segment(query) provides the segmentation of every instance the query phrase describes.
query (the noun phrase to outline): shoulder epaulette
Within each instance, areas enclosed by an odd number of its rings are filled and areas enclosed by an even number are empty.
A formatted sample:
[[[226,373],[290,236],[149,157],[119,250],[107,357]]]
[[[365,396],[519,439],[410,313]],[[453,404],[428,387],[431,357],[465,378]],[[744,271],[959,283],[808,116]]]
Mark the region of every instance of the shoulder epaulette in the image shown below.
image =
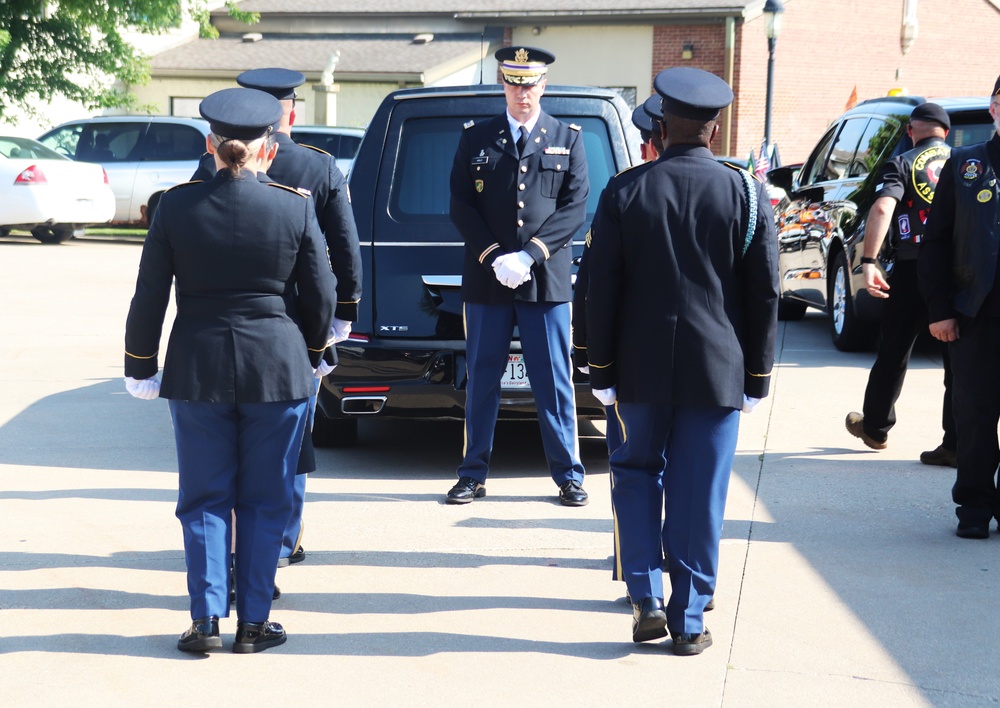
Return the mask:
[[[571,130],[580,131],[582,130],[582,126],[575,124],[569,124],[569,127]]]
[[[760,183],[763,183],[757,175],[744,168],[729,162],[723,162],[724,165],[739,172],[745,172],[754,179]]]
[[[284,190],[306,199],[309,195],[303,193],[297,189],[292,187],[274,182],[268,182],[267,185],[272,187],[276,187]]]
[[[615,174],[616,177],[625,173],[631,170],[646,164],[645,162],[640,162],[640,163],[633,165],[627,167]]]
[[[194,180],[175,185],[167,189],[164,193],[183,187],[190,185],[202,183],[204,180]]]
[[[325,151],[320,148],[311,145],[300,143],[299,146],[315,151],[324,155],[331,156],[328,152]]]
[[[475,121],[474,120],[470,120],[463,124],[463,129],[468,129],[474,126],[475,125]]]

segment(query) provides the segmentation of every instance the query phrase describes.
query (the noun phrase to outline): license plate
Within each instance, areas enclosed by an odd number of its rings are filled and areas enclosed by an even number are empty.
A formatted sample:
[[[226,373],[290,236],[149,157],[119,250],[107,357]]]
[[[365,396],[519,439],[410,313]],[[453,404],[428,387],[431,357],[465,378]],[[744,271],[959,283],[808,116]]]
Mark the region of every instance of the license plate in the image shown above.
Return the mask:
[[[501,380],[501,389],[530,389],[530,385],[525,366],[524,359],[522,354],[509,354],[507,365]]]

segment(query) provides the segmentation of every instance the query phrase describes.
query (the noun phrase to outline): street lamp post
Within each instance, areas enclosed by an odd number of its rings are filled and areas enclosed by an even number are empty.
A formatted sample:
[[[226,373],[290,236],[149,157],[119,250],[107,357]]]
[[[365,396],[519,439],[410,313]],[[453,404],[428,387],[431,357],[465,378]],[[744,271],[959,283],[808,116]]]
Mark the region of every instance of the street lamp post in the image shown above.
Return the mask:
[[[768,54],[765,121],[765,142],[769,151],[771,144],[771,127],[773,92],[774,52],[781,25],[781,15],[784,11],[783,4],[778,0],[766,0],[763,11],[766,22],[766,33],[768,41]]]

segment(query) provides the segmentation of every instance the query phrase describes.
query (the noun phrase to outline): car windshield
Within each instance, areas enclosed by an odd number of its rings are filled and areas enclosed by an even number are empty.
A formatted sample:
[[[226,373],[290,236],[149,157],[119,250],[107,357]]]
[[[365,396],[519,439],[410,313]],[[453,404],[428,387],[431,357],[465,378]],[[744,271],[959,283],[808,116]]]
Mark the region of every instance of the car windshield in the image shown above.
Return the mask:
[[[0,136],[0,156],[12,159],[50,159],[63,160],[68,159],[58,153],[31,139],[9,136]]]

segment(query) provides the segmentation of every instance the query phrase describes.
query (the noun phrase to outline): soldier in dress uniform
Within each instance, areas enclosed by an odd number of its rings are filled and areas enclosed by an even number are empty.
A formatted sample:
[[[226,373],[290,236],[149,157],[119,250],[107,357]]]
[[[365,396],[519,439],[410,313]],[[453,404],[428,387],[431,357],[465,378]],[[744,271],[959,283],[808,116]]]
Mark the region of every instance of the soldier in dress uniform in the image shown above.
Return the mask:
[[[581,507],[589,501],[582,485],[585,471],[579,457],[575,402],[570,361],[571,240],[584,221],[589,185],[586,160],[580,126],[563,124],[540,109],[548,65],[554,61],[553,54],[530,47],[510,47],[497,50],[508,111],[478,125],[469,120],[461,137],[451,174],[451,218],[465,241],[462,288],[466,333],[468,379],[465,412],[465,451],[457,472],[459,480],[447,494],[447,503],[467,503],[484,496],[501,394],[501,381],[516,323],[535,401],[550,475],[558,487],[561,504]]]
[[[663,151],[663,146],[660,126],[663,118],[660,98],[657,93],[647,98],[633,113],[632,120],[634,125],[639,129],[643,142],[640,147],[642,160],[646,162],[657,159]]]
[[[320,227],[326,239],[332,267],[338,282],[338,298],[333,334],[335,343],[346,340],[357,317],[362,285],[362,269],[358,236],[346,182],[333,157],[318,148],[298,145],[291,138],[291,127],[295,121],[295,89],[305,83],[305,76],[300,72],[282,68],[260,68],[242,72],[236,79],[241,86],[268,92],[282,103],[283,111],[280,126],[274,135],[279,149],[267,171],[267,176],[278,183],[305,190],[312,195]],[[296,483],[293,512],[284,536],[279,566],[284,566],[304,560],[305,552],[301,543],[303,527],[302,517],[307,474],[316,470],[316,463],[310,435],[315,406],[315,394],[312,398]],[[209,179],[215,170],[214,160],[203,158],[192,179]]]
[[[573,299],[572,324],[573,358],[576,366],[583,374],[589,374],[589,364],[587,356],[586,297],[589,280],[589,266],[591,233],[588,232],[586,242],[578,270]],[[655,160],[659,155],[659,150],[653,143],[653,132],[655,128],[655,140],[657,145],[661,145],[659,123],[654,123],[653,115],[646,108],[648,100],[634,109],[631,116],[632,123],[639,130],[641,141],[640,152],[643,162]],[[622,439],[620,423],[615,413],[614,405],[605,406],[606,416],[606,440],[609,456],[620,446]],[[623,580],[618,553],[619,541],[617,519],[615,519],[614,526],[612,580]],[[660,99],[658,95],[650,96],[658,106]],[[653,110],[659,111],[658,107]]]
[[[254,653],[285,642],[284,629],[268,620],[282,535],[291,513],[294,478],[317,368],[327,347],[337,301],[336,283],[310,197],[289,187],[260,181],[255,174],[268,158],[265,134],[281,116],[281,104],[267,93],[235,87],[208,96],[199,108],[212,127],[207,143],[220,169],[211,181],[185,183],[169,190],[163,197],[144,244],[135,292],[126,324],[125,369],[127,391],[139,398],[167,397],[175,430],[179,471],[178,517],[183,529],[192,625],[177,642],[182,651],[203,651],[220,647],[219,618],[229,616],[231,513],[235,509],[236,537],[237,629],[234,653]],[[160,333],[174,280],[177,313],[170,336],[161,386],[157,379]]]
[[[763,187],[744,171],[718,163],[708,147],[718,130],[716,118],[733,97],[730,87],[716,75],[694,68],[671,68],[658,73],[653,85],[662,99],[664,152],[659,159],[614,176],[602,194],[592,227],[587,313],[587,341],[591,384],[602,403],[615,404],[624,432],[624,442],[611,456],[614,507],[619,524],[621,564],[633,605],[633,641],[640,642],[671,635],[675,654],[697,654],[712,644],[702,615],[714,593],[726,493],[736,446],[740,411],[749,411],[768,392],[776,332],[778,287],[773,213]],[[665,609],[660,546],[665,538],[672,593]]]

